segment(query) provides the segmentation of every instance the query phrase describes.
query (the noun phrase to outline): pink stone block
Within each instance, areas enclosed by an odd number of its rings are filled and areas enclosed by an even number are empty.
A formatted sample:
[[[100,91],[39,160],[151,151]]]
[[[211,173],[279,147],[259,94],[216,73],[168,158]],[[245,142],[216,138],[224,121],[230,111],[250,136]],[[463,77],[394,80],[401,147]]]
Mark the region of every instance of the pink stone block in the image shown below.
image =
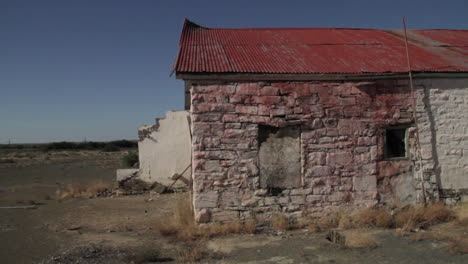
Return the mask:
[[[268,86],[264,86],[264,87],[260,89],[260,95],[278,95],[279,93],[279,89],[278,87]]]
[[[237,105],[235,109],[236,112],[244,114],[256,115],[258,112],[258,108],[259,107],[255,106]]]
[[[340,152],[328,153],[327,158],[327,164],[332,165],[347,165],[352,163],[353,161],[353,156],[351,152],[347,151],[342,151]]]
[[[269,105],[273,105],[278,103],[281,101],[281,97],[279,96],[257,96],[252,98],[253,99],[255,103],[261,104],[269,106]]]
[[[259,91],[259,87],[258,87],[257,83],[242,83],[238,85],[236,89],[236,94],[241,95],[257,95]]]

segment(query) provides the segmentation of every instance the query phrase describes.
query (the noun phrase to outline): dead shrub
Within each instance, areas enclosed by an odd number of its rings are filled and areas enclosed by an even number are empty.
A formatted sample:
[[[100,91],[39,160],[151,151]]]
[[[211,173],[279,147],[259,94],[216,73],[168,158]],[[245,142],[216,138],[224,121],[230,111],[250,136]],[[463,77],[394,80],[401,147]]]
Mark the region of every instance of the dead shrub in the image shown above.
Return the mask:
[[[278,213],[279,214],[275,214],[272,219],[272,227],[277,230],[280,230],[285,231],[290,229],[289,218],[286,214]]]
[[[256,224],[255,220],[251,219],[249,220],[247,220],[244,224],[244,229],[243,231],[248,234],[254,234],[256,231]]]
[[[203,227],[201,227],[201,230],[203,230],[205,234],[204,235],[208,237],[219,236],[225,235],[233,233],[241,233],[243,229],[243,225],[240,222],[236,221],[237,222],[222,224],[214,224]]]
[[[351,248],[375,248],[378,246],[377,241],[373,236],[361,230],[354,230],[346,232],[345,237],[345,246]]]
[[[189,244],[184,246],[183,245],[182,249],[178,250],[176,257],[176,262],[179,263],[187,263],[198,262],[208,256],[208,250],[203,246],[199,244]]]
[[[335,228],[338,227],[341,219],[345,213],[343,210],[336,210],[331,212],[330,212],[324,216],[319,219],[318,224],[321,229]]]
[[[110,193],[113,189],[114,183],[110,181],[97,180],[92,182],[88,184],[80,185],[68,185],[66,188],[57,190],[56,195],[57,200],[61,200],[69,198],[74,198],[85,197],[89,198],[99,196],[109,192]]]
[[[385,228],[389,228],[393,226],[393,218],[385,209],[381,208],[364,208],[358,210],[352,217],[354,223],[354,227],[360,228],[379,227]]]
[[[390,228],[394,225],[393,216],[386,210],[382,208],[379,209],[378,208],[375,217],[375,226],[377,227],[386,228]]]
[[[404,230],[400,228],[399,228],[395,230],[395,235],[399,236],[400,237],[406,237],[410,234],[409,232]]]
[[[320,232],[321,230],[320,225],[315,222],[311,222],[307,225],[307,229],[312,232]]]
[[[425,208],[424,217],[428,225],[434,225],[440,223],[447,222],[455,219],[455,215],[454,211],[447,207],[441,202],[440,202],[433,204]]]
[[[349,229],[354,227],[354,225],[352,217],[348,214],[342,214],[339,221],[338,227],[344,229]]]
[[[457,226],[465,228],[468,228],[468,203],[464,202],[466,203],[461,203],[457,205],[453,208],[453,210],[456,216],[454,223]]]
[[[440,202],[433,204],[426,207],[421,206],[415,207],[410,207],[403,210],[397,213],[395,217],[395,225],[401,228],[405,231],[409,231],[420,228],[426,228],[432,225],[440,223],[447,222],[455,219],[455,215],[453,211]]]
[[[199,239],[238,233],[254,233],[256,229],[256,224],[254,220],[249,220],[243,223],[238,220],[230,223],[217,224],[213,224],[202,226],[196,224],[193,213],[191,198],[189,192],[178,196],[174,211],[172,215],[168,215],[157,221],[155,230],[164,236],[171,236],[182,241]]]

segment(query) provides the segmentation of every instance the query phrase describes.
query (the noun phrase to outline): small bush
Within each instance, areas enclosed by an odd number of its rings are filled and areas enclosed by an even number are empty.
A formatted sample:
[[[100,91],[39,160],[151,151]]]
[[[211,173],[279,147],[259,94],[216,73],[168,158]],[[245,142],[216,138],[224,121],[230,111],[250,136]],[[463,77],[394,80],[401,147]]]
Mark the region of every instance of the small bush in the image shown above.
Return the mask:
[[[132,168],[139,160],[138,154],[135,152],[129,152],[123,156],[123,164],[125,167]]]
[[[117,146],[113,144],[106,144],[104,148],[103,149],[104,152],[115,152],[120,151],[120,148]]]
[[[117,151],[121,148],[137,148],[137,141],[121,140],[115,140],[117,141],[103,142],[95,142],[91,141],[85,142],[65,142],[67,141],[59,142],[55,142],[41,145],[42,150],[48,152],[46,151],[59,150],[94,150],[113,151]]]

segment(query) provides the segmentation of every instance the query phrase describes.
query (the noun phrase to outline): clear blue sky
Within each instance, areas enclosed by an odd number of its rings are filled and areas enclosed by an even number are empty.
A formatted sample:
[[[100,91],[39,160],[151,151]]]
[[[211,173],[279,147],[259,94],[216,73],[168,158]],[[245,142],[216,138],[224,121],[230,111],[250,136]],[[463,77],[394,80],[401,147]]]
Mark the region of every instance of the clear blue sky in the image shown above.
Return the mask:
[[[179,37],[184,18],[188,18],[201,25],[209,27],[330,27],[401,28],[401,16],[406,15],[409,28],[435,28],[468,29],[468,1],[292,1],[259,1],[249,0],[221,1],[204,1],[94,0],[30,0],[0,0],[0,143],[6,143],[10,138],[13,143],[67,141],[97,140],[136,139],[139,125],[154,123],[154,118],[164,116],[166,110],[183,109],[183,82],[168,76],[177,52]]]

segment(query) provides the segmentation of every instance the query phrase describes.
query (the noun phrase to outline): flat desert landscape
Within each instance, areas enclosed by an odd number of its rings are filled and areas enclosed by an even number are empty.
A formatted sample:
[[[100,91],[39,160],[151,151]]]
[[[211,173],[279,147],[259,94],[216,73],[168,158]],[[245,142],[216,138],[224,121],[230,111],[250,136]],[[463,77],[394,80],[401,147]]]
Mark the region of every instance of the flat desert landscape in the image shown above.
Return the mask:
[[[324,222],[291,223],[279,215],[270,227],[253,223],[236,223],[207,227],[198,227],[193,224],[190,214],[189,192],[180,190],[162,194],[150,191],[130,195],[116,189],[115,170],[122,167],[122,158],[129,150],[110,152],[81,150],[77,151],[6,151],[0,153],[0,263],[222,263],[431,263],[466,263],[468,247],[468,208],[465,203],[449,209],[445,207],[430,209],[441,216],[429,224],[423,223],[417,228],[398,227],[392,219],[369,214],[364,222],[353,216],[358,215],[362,218],[365,213],[345,215]],[[379,219],[387,219],[386,224],[378,224]]]

